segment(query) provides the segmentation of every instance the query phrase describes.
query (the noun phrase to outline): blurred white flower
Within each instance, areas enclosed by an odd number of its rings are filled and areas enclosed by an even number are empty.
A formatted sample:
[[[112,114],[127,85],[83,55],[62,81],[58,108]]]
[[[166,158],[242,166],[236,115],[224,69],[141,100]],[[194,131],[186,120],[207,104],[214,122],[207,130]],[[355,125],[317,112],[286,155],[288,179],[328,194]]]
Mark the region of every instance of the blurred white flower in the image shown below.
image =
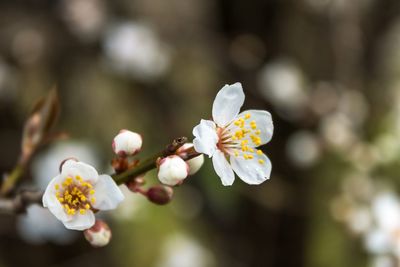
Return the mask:
[[[200,124],[193,128],[193,134],[195,138],[193,142],[196,152],[207,154],[212,159],[213,165],[216,172],[225,186],[232,185],[234,181],[234,172],[245,182],[249,184],[259,184],[270,178],[272,165],[268,158],[258,147],[267,143],[271,140],[273,133],[273,125],[271,116],[269,112],[261,110],[248,110],[239,114],[240,109],[244,102],[245,97],[241,83],[236,83],[231,85],[225,85],[218,93],[214,101],[212,111],[213,121],[209,120],[201,120]]]
[[[73,160],[68,160],[62,164],[61,173],[52,179],[47,187],[43,197],[43,206],[48,208],[53,214],[58,219],[63,222],[64,226],[69,229],[76,230],[84,230],[92,227],[95,222],[95,217],[92,209],[101,210],[108,210],[115,209],[124,198],[124,196],[113,179],[108,175],[98,175],[97,171],[91,166],[82,162],[77,162]]]
[[[115,26],[110,29],[106,35],[104,41],[104,46],[105,52],[111,66],[118,72],[133,76],[138,79],[147,80],[160,76],[165,72],[169,64],[169,55],[165,46],[160,41],[153,30],[147,26],[143,24],[131,22],[127,22]]]
[[[162,256],[158,264],[155,265],[158,267],[210,267],[215,266],[215,262],[214,257],[211,253],[197,241],[185,235],[181,234],[174,234],[168,238],[163,246],[162,251]]]
[[[308,94],[305,89],[304,80],[304,75],[299,67],[289,60],[284,59],[280,59],[273,62],[269,63],[260,71],[258,81],[260,93],[279,111],[283,111],[287,115],[296,119],[301,114],[299,111],[304,108],[308,101]]]
[[[71,141],[61,141],[54,145],[43,153],[36,156],[32,164],[32,168],[34,181],[36,186],[43,190],[46,188],[51,178],[56,176],[59,172],[59,167],[60,163],[67,158],[75,158],[79,160],[87,163],[93,166],[94,168],[99,169],[100,165],[100,161],[98,157],[94,147],[85,142]]]
[[[67,230],[62,223],[58,220],[46,209],[36,204],[27,207],[27,213],[23,215],[18,216],[17,225],[17,229],[20,236],[27,242],[34,244],[42,244],[49,241],[61,245],[65,245],[70,243],[75,240],[77,236],[76,232]]]
[[[354,90],[343,90],[340,94],[338,102],[338,111],[346,115],[349,119],[353,125],[358,126],[362,125],[367,117],[368,116],[369,108],[367,101],[364,96],[360,91]]]
[[[320,124],[320,128],[321,134],[326,143],[334,148],[341,150],[346,150],[350,149],[352,144],[354,144],[357,139],[355,132],[354,126],[349,118],[344,114],[340,112],[335,112],[323,118],[322,122]]]
[[[386,191],[378,194],[372,201],[372,215],[376,225],[371,230],[365,237],[365,246],[368,251],[373,254],[383,254],[390,253],[398,258],[400,257],[400,201],[397,195],[392,192]]]
[[[298,131],[292,135],[289,139],[287,143],[286,150],[288,156],[292,161],[295,164],[300,167],[308,167],[313,165],[318,159],[320,157],[321,149],[316,135],[311,132],[307,131]]]
[[[63,19],[65,20],[70,31],[75,34],[84,41],[91,41],[99,36],[104,25],[106,21],[106,8],[102,0],[62,0],[61,10]]]

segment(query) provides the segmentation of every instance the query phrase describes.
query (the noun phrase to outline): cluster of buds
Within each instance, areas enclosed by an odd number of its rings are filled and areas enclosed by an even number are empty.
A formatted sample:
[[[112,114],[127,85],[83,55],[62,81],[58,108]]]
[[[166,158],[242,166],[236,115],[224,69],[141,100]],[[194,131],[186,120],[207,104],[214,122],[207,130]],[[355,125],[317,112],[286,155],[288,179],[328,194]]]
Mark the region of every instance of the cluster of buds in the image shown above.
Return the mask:
[[[162,185],[155,185],[147,189],[142,188],[145,184],[144,175],[133,177],[126,183],[127,187],[133,192],[143,194],[150,202],[160,205],[164,205],[170,202],[173,196],[173,186],[180,185],[188,176],[198,172],[204,161],[203,155],[197,155],[193,158],[191,154],[196,153],[193,144],[189,143],[185,143],[176,147],[166,155],[156,160],[157,176]],[[112,144],[113,150],[117,157],[112,162],[113,167],[118,174],[140,165],[140,161],[136,159],[131,161],[130,157],[137,155],[140,151],[142,146],[142,139],[140,134],[126,130],[121,130],[115,137]]]

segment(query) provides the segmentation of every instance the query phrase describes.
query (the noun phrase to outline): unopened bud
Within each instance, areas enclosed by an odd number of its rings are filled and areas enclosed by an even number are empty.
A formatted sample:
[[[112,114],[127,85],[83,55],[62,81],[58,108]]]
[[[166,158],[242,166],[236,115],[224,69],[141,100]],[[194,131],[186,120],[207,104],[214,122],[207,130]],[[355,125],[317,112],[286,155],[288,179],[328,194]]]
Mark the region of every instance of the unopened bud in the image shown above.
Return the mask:
[[[164,205],[168,203],[172,200],[173,194],[173,190],[171,187],[163,185],[158,185],[151,187],[147,192],[147,198],[152,202],[159,205]]]
[[[109,227],[104,221],[100,220],[97,219],[94,225],[90,228],[84,231],[84,235],[86,239],[92,246],[97,247],[101,247],[105,246],[110,242],[112,235],[111,231]]]
[[[112,146],[114,152],[118,155],[123,157],[125,156],[129,156],[137,154],[141,149],[142,145],[142,137],[138,134],[137,133],[126,130],[121,130],[118,135],[116,135],[113,141]]]
[[[189,172],[189,166],[181,157],[174,155],[166,157],[160,160],[158,168],[158,178],[161,183],[172,186],[179,184],[184,179],[188,176]]]
[[[136,192],[140,191],[141,185],[142,187],[145,183],[144,176],[146,175],[141,175],[139,176],[134,178],[125,183],[125,184],[131,192]]]
[[[202,166],[204,162],[204,156],[205,155],[201,154],[200,155],[191,159],[186,161],[186,162],[189,166],[189,175],[192,175],[196,173]],[[194,146],[192,143],[185,143],[184,145],[180,147],[177,151],[177,154],[180,156],[186,157],[188,153]]]

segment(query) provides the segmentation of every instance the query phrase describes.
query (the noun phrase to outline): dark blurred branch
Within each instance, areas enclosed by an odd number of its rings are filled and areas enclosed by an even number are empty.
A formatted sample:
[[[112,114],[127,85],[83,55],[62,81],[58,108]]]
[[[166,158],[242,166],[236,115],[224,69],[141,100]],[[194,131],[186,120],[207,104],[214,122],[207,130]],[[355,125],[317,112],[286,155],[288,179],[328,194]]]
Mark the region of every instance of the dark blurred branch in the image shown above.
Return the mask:
[[[10,214],[21,213],[25,212],[27,207],[31,204],[41,204],[42,202],[43,192],[39,190],[33,191],[35,190],[24,190],[15,195],[13,198],[5,199],[1,199],[0,197],[0,213],[5,213]]]

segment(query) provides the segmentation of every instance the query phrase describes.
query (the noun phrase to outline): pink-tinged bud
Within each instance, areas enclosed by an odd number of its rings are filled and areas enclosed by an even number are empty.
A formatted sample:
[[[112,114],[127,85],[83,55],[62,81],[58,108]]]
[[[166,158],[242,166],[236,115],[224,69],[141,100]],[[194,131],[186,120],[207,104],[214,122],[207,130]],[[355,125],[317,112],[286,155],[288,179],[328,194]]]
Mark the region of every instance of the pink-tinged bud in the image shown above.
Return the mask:
[[[116,135],[113,141],[112,146],[114,153],[122,157],[134,155],[138,153],[141,149],[142,145],[142,139],[141,135],[137,134],[137,133],[126,130],[121,130],[118,135]]]
[[[196,173],[202,166],[204,162],[204,156],[205,155],[201,154],[200,155],[191,159],[186,161],[186,162],[189,166],[189,175],[192,175]],[[193,148],[195,146],[191,143],[185,143],[184,145],[180,147],[177,151],[177,155],[184,157],[186,157],[188,153],[189,150],[190,152]]]
[[[161,183],[172,186],[176,185],[180,183],[188,176],[189,172],[189,167],[187,163],[183,159],[176,155],[172,155],[162,159],[159,161],[158,172],[158,178]]]
[[[105,246],[110,242],[112,235],[111,230],[107,224],[104,221],[96,219],[96,221],[94,225],[90,228],[84,231],[84,235],[87,241],[94,247],[101,247]]]
[[[159,205],[164,205],[168,203],[172,200],[173,194],[173,190],[171,187],[162,185],[158,185],[151,187],[147,192],[147,198],[152,202]]]
[[[125,184],[129,190],[133,192],[137,192],[141,191],[141,187],[145,184],[144,176],[146,175],[143,175],[136,177],[125,183]]]

